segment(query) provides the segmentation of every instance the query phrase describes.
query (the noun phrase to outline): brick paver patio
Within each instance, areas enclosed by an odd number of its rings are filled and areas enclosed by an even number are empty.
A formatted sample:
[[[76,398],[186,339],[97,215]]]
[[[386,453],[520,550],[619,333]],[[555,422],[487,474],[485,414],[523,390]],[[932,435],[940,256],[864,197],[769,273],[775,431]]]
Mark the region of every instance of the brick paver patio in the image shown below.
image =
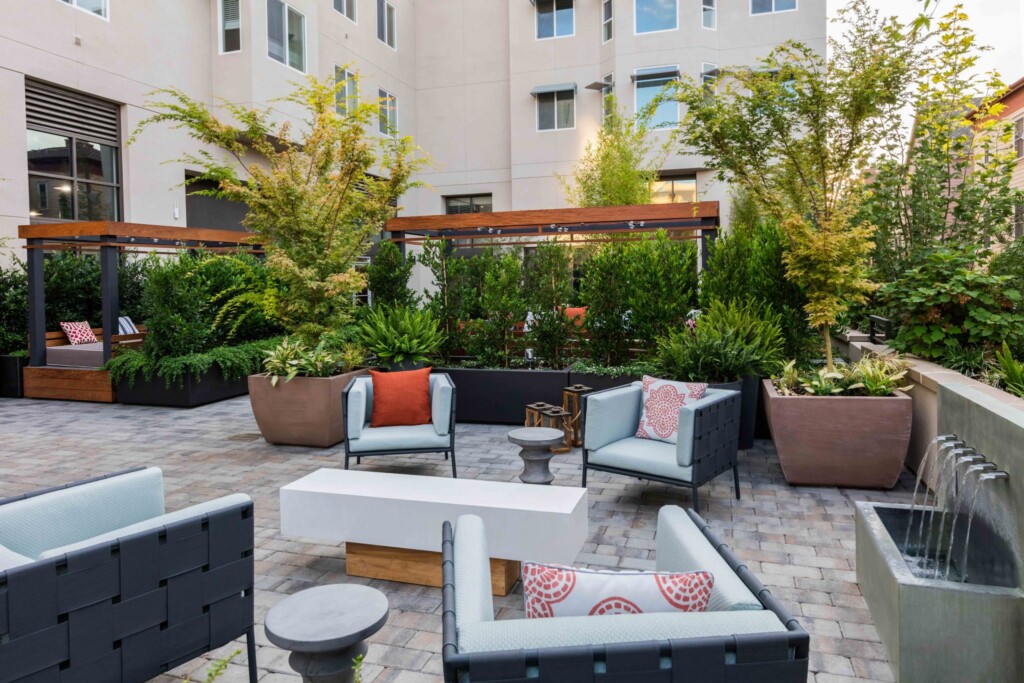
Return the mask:
[[[321,450],[268,446],[260,437],[245,397],[189,411],[110,405],[0,399],[0,497],[139,465],[157,465],[164,470],[169,510],[234,492],[251,494],[256,504],[256,605],[258,656],[261,683],[295,682],[284,652],[268,644],[261,625],[266,610],[285,595],[319,583],[366,580],[346,577],[343,547],[284,537],[278,531],[278,488],[320,467],[341,467],[340,448]],[[740,455],[741,501],[734,500],[731,477],[725,474],[702,490],[702,514],[812,634],[811,681],[833,683],[894,680],[855,578],[853,509],[855,499],[909,502],[908,474],[894,492],[873,492],[787,486],[770,442],[761,440],[753,450]],[[590,538],[577,562],[602,567],[652,568],[656,515],[661,504],[688,504],[690,495],[685,490],[594,472],[589,478]],[[440,590],[375,580],[368,582],[387,593],[392,608],[388,624],[373,638],[364,670],[364,683],[440,681]],[[456,443],[460,477],[512,481],[522,468],[516,449],[505,438],[508,427],[459,424]],[[449,467],[439,455],[365,459],[361,468],[450,477]],[[580,485],[579,451],[554,457],[555,485]],[[167,680],[189,676],[202,681],[211,657],[223,657],[235,648],[228,647],[179,668]],[[522,615],[520,591],[496,600],[500,618]],[[244,646],[222,680],[226,683],[246,681]]]

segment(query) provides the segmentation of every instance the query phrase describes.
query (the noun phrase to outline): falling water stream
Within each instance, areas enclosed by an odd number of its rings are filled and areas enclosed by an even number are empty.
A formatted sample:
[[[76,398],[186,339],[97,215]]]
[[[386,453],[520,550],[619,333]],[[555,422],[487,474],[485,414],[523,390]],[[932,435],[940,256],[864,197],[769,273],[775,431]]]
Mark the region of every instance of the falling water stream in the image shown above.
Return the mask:
[[[942,545],[947,517],[949,517],[949,510],[953,509],[951,525],[955,531],[956,519],[960,510],[966,479],[966,473],[962,479],[958,478],[961,465],[967,463],[971,463],[984,460],[983,456],[971,453],[962,457],[958,456],[953,463],[952,475],[947,496],[952,498],[948,505],[944,504],[940,519],[939,531],[936,537],[936,543],[933,578],[937,578],[941,572],[941,561]],[[953,547],[948,546],[949,553]],[[925,557],[926,562],[928,557],[926,552]]]
[[[922,508],[918,530],[916,547],[920,547],[924,537],[924,522],[926,515],[925,504],[928,500],[928,489],[926,485],[921,508]],[[962,441],[953,440],[939,445],[933,456],[932,462],[933,464],[939,461],[939,457],[944,450],[964,445]],[[936,483],[936,491],[937,493],[939,480],[941,477],[941,472],[945,465],[947,454],[942,460],[942,463]],[[909,542],[905,544],[904,551],[909,553],[910,547]],[[935,501],[933,498],[933,506]]]
[[[929,518],[927,530],[924,540],[924,552],[920,555],[923,565],[927,565],[932,538],[936,510],[942,505],[943,523],[945,515],[945,502],[949,495],[951,484],[956,478],[956,463],[959,455],[970,452],[974,453],[971,447],[952,448],[944,459],[938,477],[934,502]],[[946,474],[947,464],[953,461],[951,476],[947,478]]]
[[[969,510],[966,530],[965,535],[963,555],[961,577],[961,582],[965,583],[967,579],[968,556],[971,530],[979,494],[985,481],[1009,478],[1005,472],[987,472],[980,475],[976,486]],[[947,562],[947,579],[949,573],[948,564]],[[950,555],[952,555],[952,548],[950,548]]]
[[[961,485],[956,496],[956,503],[952,517],[945,571],[943,579],[948,581],[952,565],[953,551],[956,534],[957,521],[959,517],[963,502],[967,495],[968,484],[972,473],[996,468],[993,463],[985,462],[979,462],[967,467],[962,479]],[[938,578],[940,572],[939,551],[937,547],[936,556],[936,566],[934,578]],[[973,510],[974,503],[977,497],[977,492],[981,485],[980,475],[975,487],[975,494],[969,507]]]
[[[917,505],[917,498],[924,472],[928,468],[938,452],[940,443],[947,442],[955,443],[957,438],[955,434],[939,435],[930,442],[922,459],[919,464],[916,479],[903,547],[903,551],[907,552],[909,547],[910,537],[913,526],[914,512]],[[928,493],[927,485],[925,489],[924,499],[921,506],[923,519],[923,510],[927,501]]]

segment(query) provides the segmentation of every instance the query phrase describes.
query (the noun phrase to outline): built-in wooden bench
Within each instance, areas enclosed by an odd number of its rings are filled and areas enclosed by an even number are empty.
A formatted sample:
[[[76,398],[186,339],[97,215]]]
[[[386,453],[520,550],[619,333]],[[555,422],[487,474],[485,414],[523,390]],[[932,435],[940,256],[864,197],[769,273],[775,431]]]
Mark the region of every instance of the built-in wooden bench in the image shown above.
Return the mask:
[[[43,367],[27,367],[23,369],[24,396],[28,398],[70,400],[110,403],[116,402],[115,391],[110,379],[109,372],[95,368],[47,366]],[[111,340],[115,353],[119,349],[133,346],[138,347],[145,337],[145,330],[141,326],[138,334],[112,335]],[[46,333],[46,347],[50,348],[69,345],[69,341],[62,331]],[[102,341],[104,332],[102,328],[92,328],[98,340]]]

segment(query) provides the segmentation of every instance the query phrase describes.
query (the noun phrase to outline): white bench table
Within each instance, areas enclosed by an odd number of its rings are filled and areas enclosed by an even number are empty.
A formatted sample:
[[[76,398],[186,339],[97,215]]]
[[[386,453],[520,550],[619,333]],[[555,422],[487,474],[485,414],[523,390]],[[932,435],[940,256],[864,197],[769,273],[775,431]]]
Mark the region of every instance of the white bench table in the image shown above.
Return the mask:
[[[588,534],[587,493],[583,488],[458,479],[350,470],[320,469],[280,489],[281,530],[287,536],[345,542],[347,573],[351,575],[435,586],[441,586],[441,533],[443,521],[455,522],[461,514],[474,514],[482,518],[488,531],[488,547],[492,560],[492,587],[497,595],[506,595],[518,579],[521,560],[572,564],[582,548]]]

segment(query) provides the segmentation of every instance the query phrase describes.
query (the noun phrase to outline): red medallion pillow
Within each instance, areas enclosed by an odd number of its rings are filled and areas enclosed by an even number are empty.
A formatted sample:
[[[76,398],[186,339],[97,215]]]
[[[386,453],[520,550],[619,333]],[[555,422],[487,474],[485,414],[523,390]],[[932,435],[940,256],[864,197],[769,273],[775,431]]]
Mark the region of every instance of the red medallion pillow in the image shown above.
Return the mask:
[[[373,401],[371,427],[418,425],[431,423],[431,411],[429,387],[431,367],[417,370],[385,372],[370,370],[373,394]]]
[[[522,570],[526,617],[535,618],[664,612],[706,612],[714,580],[709,572],[678,573],[634,571],[603,571],[575,568],[558,565],[524,562]]]
[[[87,321],[79,322],[60,322],[59,324],[71,345],[78,345],[99,342]]]
[[[661,441],[673,444],[677,443],[678,431],[679,413],[682,406],[699,400],[703,397],[708,385],[704,383],[677,382],[655,378],[644,375],[642,385],[642,411],[636,437]]]

